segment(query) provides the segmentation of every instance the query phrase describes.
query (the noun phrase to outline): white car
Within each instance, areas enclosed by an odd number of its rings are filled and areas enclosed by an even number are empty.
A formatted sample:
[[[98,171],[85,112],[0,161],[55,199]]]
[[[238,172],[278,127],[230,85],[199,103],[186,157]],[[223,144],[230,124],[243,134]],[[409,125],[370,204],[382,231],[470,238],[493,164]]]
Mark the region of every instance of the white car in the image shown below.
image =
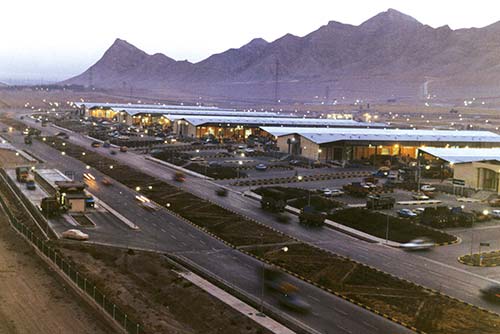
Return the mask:
[[[79,230],[75,229],[70,229],[62,233],[62,235],[64,238],[76,240],[88,240],[89,238],[88,234],[86,234]]]
[[[432,192],[436,190],[436,188],[430,185],[423,185],[422,187],[421,185],[421,190],[424,191],[428,192]]]
[[[425,208],[417,208],[412,211],[418,215],[422,214],[425,210]]]
[[[403,249],[408,250],[425,250],[433,248],[435,245],[435,243],[426,238],[421,238],[419,239],[415,239],[410,241],[406,243],[403,243],[399,246]]]
[[[500,210],[496,209],[498,210],[492,210],[490,214],[491,214],[492,217],[496,219],[500,219]]]
[[[429,197],[421,193],[417,193],[412,195],[413,199],[418,200],[429,200]]]
[[[323,192],[324,195],[328,197],[336,197],[341,196],[345,193],[344,192],[338,189],[331,189],[331,190]]]

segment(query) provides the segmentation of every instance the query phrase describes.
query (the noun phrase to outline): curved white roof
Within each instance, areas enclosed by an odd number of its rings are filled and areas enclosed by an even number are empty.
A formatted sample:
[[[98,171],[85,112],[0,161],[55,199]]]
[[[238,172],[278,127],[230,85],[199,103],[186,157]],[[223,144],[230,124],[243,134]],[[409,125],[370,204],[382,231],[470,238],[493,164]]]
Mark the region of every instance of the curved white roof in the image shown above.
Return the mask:
[[[494,160],[500,161],[500,147],[496,148],[445,148],[428,147],[424,148],[420,148],[419,150],[441,159],[447,161],[451,163],[461,163]]]
[[[246,125],[261,126],[272,125],[276,126],[317,127],[386,127],[386,124],[378,123],[372,123],[360,122],[352,120],[336,119],[307,118],[291,117],[282,117],[278,116],[266,118],[262,117],[253,117],[252,113],[247,114],[243,113],[237,116],[230,116],[202,115],[198,116],[174,115],[168,117],[171,121],[184,120],[195,126],[198,126],[206,124],[215,124]]]
[[[354,128],[317,128],[285,127],[267,127],[265,126],[260,128],[276,137],[286,135],[297,134],[306,138],[318,144],[321,144],[338,141],[371,141],[375,142],[380,141],[403,142],[427,142],[476,143],[483,142],[500,144],[500,135],[487,131],[422,130],[402,129],[390,129],[372,128],[368,129]]]

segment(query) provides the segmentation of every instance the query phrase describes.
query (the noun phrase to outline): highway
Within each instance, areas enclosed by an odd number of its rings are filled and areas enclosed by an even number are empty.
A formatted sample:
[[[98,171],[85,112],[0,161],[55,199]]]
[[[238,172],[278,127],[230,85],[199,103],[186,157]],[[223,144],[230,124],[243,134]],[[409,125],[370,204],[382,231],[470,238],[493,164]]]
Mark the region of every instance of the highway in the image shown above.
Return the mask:
[[[135,197],[136,193],[115,181],[112,186],[105,186],[96,181],[89,184],[89,191],[105,201],[110,206],[141,227],[139,231],[128,230],[123,224],[113,220],[103,220],[100,224],[109,224],[105,227],[84,229],[93,241],[104,244],[158,251],[173,254],[191,262],[229,285],[250,295],[257,301],[261,295],[261,281],[257,271],[263,264],[253,258],[231,248],[171,214],[165,209],[154,211],[148,211],[138,206]],[[266,292],[264,298],[266,305],[277,312],[285,312],[286,316],[299,322],[303,326],[319,333],[411,333],[411,331],[388,320],[302,281],[289,277],[300,289],[304,298],[312,307],[311,314],[300,314],[280,308],[273,296]],[[46,161],[45,167],[57,168],[63,171],[71,170],[78,176],[86,171],[85,165],[75,159],[66,156],[46,145],[35,141],[32,146],[26,146],[21,135],[9,136],[15,146],[34,152],[36,156]],[[152,163],[134,154],[127,153],[114,156],[125,160],[140,161],[146,164],[143,168],[150,169]],[[71,140],[90,148],[85,139],[72,134]],[[96,171],[92,170],[98,181],[104,176]],[[165,169],[157,170],[166,177]],[[210,193],[213,193],[213,185],[207,185],[212,188]],[[200,187],[198,191],[205,189]]]

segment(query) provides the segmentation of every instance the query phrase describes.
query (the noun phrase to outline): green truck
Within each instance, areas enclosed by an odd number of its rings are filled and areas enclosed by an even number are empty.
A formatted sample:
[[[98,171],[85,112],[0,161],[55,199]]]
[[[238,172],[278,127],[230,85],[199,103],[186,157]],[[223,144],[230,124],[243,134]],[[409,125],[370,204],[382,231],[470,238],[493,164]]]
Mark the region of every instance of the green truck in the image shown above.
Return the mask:
[[[304,225],[314,227],[318,227],[323,225],[326,217],[324,213],[318,211],[312,206],[305,206],[301,211],[299,215],[299,222]]]
[[[367,198],[366,208],[375,210],[378,209],[390,209],[394,207],[395,203],[395,198],[391,196],[376,194],[372,194],[374,195],[368,195]]]

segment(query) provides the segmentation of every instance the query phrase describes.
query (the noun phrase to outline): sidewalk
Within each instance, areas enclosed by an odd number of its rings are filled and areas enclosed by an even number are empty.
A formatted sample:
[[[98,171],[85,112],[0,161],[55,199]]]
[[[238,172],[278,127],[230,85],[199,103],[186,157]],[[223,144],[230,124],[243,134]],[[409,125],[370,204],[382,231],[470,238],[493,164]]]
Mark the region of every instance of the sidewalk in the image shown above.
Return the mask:
[[[192,272],[178,272],[178,274],[195,285],[239,312],[248,317],[265,328],[276,334],[293,334],[296,333],[267,316],[262,316],[258,315],[259,311],[233,296]]]

